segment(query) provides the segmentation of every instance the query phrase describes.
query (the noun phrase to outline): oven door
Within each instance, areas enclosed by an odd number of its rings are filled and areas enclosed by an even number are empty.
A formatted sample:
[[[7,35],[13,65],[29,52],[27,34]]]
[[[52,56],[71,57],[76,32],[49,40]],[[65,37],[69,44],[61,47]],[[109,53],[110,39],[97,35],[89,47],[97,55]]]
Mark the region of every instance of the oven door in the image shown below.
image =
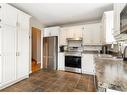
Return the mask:
[[[81,68],[81,56],[65,56],[65,67],[80,68]]]

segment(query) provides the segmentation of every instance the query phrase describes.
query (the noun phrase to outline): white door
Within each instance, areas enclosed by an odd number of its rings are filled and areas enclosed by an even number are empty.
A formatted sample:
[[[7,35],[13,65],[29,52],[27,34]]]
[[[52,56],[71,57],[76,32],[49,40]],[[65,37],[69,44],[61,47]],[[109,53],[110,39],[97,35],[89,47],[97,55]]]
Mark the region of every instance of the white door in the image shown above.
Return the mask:
[[[17,78],[21,78],[29,74],[29,20],[28,16],[26,16],[22,13],[18,15],[18,25],[17,40],[17,53],[18,51],[17,56],[18,54],[17,61]],[[26,27],[25,25],[26,23]]]
[[[16,26],[17,20],[17,9],[11,6],[12,5],[4,4],[0,4],[1,8],[0,9],[1,13],[1,17],[0,20],[1,18],[1,23],[12,26]]]
[[[6,26],[2,26],[3,31],[2,32],[2,57],[3,55],[2,60],[2,70],[3,72],[2,77],[2,81],[4,84],[14,81],[16,78],[16,28],[14,27]]]

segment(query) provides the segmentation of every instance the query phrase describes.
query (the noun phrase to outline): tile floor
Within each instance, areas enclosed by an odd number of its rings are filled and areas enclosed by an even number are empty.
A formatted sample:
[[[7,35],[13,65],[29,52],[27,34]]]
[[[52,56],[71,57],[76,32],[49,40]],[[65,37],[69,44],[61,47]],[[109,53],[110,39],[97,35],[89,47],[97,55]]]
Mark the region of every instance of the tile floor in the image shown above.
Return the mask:
[[[94,92],[96,91],[93,79],[93,76],[89,75],[78,74],[69,72],[59,71],[53,71],[41,70],[39,71],[38,71],[30,75],[30,78],[26,79],[15,84],[9,87],[2,90],[0,91],[3,92]]]

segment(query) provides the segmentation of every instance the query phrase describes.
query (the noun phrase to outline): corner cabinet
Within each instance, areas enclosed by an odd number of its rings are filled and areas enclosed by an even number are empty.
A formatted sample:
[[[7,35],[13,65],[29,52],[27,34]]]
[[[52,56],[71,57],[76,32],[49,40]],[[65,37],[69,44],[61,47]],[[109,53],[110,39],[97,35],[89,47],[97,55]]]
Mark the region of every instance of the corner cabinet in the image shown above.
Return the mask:
[[[21,11],[18,10],[10,5],[6,4],[0,4],[0,13],[1,15],[0,20],[1,18],[0,27],[0,89],[2,89],[17,82],[18,81],[22,80],[22,79],[30,77],[29,76],[29,22],[30,16],[26,14]]]
[[[83,45],[101,45],[102,44],[101,39],[101,23],[91,23],[93,24],[88,24],[84,25],[83,38]]]

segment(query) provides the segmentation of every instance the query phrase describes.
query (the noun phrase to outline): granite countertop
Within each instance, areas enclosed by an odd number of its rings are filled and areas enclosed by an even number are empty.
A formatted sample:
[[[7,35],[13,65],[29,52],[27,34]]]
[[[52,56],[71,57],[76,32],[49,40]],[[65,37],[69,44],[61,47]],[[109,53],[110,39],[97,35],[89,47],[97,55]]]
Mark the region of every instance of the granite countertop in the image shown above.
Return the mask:
[[[117,59],[107,55],[103,56],[101,55],[95,58],[96,68],[96,75],[97,79],[98,83],[97,81],[99,87],[108,88],[113,90],[122,91],[127,91],[127,62],[126,62],[121,59]]]

